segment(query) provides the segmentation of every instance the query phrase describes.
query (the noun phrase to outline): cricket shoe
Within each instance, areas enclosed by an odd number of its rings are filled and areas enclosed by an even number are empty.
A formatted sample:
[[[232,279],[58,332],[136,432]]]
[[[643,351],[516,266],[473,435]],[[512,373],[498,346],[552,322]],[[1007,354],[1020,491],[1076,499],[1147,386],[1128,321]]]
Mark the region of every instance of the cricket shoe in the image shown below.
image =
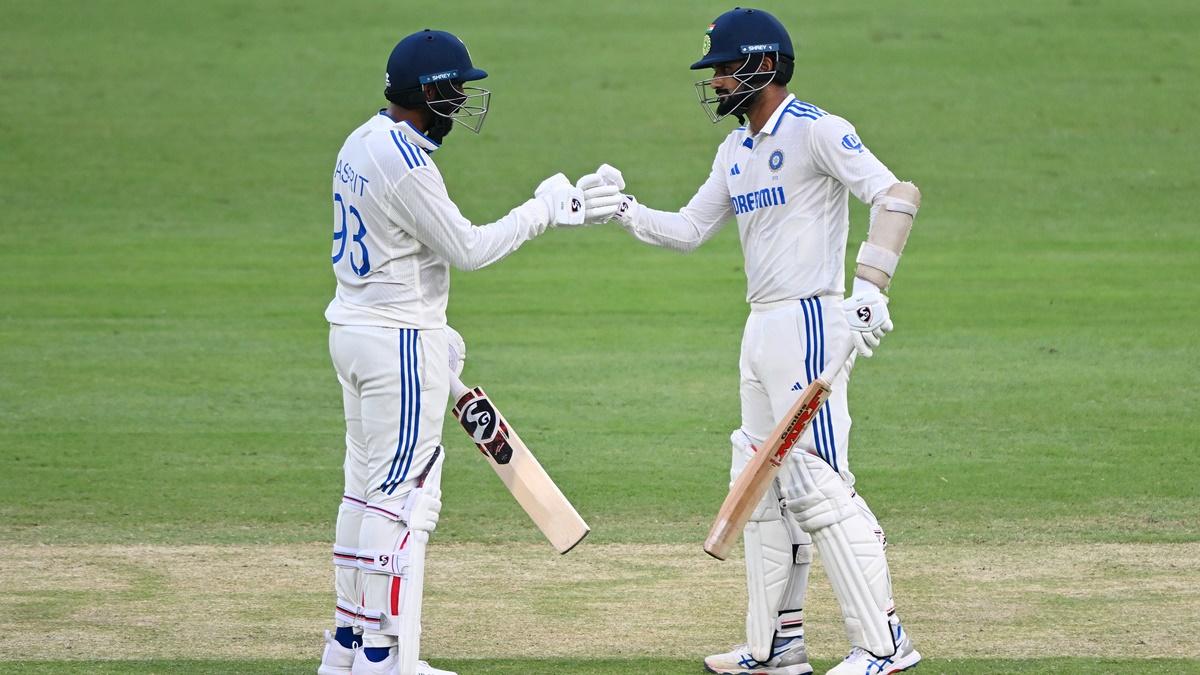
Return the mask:
[[[440,669],[431,666],[426,661],[418,661],[416,671],[415,670],[416,675],[458,675],[454,672]]]
[[[393,647],[387,657],[381,661],[373,662],[366,657],[366,650],[361,648],[356,650],[351,672],[355,675],[395,675],[398,671],[398,661],[395,647]]]
[[[710,656],[704,659],[705,668],[708,672],[729,675],[808,675],[814,671],[808,661],[803,637],[776,638],[770,657],[765,661],[757,661],[746,644],[739,645],[729,652]]]
[[[826,675],[888,675],[905,671],[916,666],[921,661],[921,655],[916,650],[898,621],[893,616],[892,631],[897,648],[895,654],[888,657],[878,657],[859,647],[854,647],[840,664],[828,671]]]
[[[381,662],[372,662],[366,658],[364,651],[360,649],[356,655],[352,670],[353,675],[398,675],[399,669],[398,658],[394,650]],[[454,672],[435,668],[424,661],[418,661],[415,670],[415,675],[458,675]]]
[[[318,675],[350,675],[355,656],[355,649],[346,648],[335,639],[330,631],[325,630],[325,645],[320,665],[317,670]]]

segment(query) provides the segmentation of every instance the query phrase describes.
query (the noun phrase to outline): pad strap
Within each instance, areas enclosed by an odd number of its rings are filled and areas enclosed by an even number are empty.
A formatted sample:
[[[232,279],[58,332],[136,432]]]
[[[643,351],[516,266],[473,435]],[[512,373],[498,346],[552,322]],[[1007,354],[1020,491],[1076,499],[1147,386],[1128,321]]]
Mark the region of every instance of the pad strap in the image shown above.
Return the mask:
[[[409,563],[409,554],[407,550],[394,551],[372,550],[359,550],[357,556],[357,567],[365,573],[383,574],[391,576],[401,577],[406,576]]]
[[[887,211],[903,213],[915,218],[919,208],[917,204],[915,204],[908,200],[888,194],[884,194],[879,198],[879,202]]]
[[[865,240],[861,245],[856,259],[856,263],[877,269],[887,274],[889,278],[893,276],[900,260],[900,256],[893,251]]]
[[[351,548],[334,545],[333,548],[333,563],[335,567],[346,568],[358,568],[358,564],[357,559],[359,550]]]
[[[363,511],[368,503],[364,499],[354,496],[345,493],[342,498],[342,504],[351,510],[358,511]]]
[[[395,522],[404,522],[404,518],[402,513],[390,509],[377,504],[370,503],[365,506],[365,512],[376,514],[384,517]]]
[[[351,604],[338,599],[335,606],[334,619],[336,625],[342,625],[347,624],[355,626],[361,626],[362,612],[362,607],[357,605]]]
[[[385,615],[383,611],[374,611],[369,609],[363,608],[359,616],[358,625],[364,629],[378,632],[382,632],[383,627],[389,622],[385,622]]]

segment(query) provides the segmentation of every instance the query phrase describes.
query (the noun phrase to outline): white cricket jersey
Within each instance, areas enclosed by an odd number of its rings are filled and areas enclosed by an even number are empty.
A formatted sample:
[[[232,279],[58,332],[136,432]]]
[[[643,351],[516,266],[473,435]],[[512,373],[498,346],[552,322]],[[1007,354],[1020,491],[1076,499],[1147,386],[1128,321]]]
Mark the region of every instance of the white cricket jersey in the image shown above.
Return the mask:
[[[430,155],[439,145],[406,122],[395,122],[382,111],[351,133],[339,152],[333,177],[333,233],[332,262],[337,284],[336,295],[326,309],[325,317],[332,324],[424,329],[444,327],[449,288],[449,266],[473,270],[499,260],[546,229],[550,212],[543,203],[532,198],[495,223],[475,228],[460,212],[447,193],[443,179]]]
[[[844,260],[849,224],[848,192],[868,204],[898,180],[865,146],[849,122],[789,95],[777,108],[759,133],[752,135],[746,126],[733,130],[718,149],[709,178],[680,212],[657,211],[639,204],[633,217],[623,223],[627,230],[644,242],[688,252],[711,238],[731,216],[736,216],[745,260],[748,302],[764,303],[844,293]]]

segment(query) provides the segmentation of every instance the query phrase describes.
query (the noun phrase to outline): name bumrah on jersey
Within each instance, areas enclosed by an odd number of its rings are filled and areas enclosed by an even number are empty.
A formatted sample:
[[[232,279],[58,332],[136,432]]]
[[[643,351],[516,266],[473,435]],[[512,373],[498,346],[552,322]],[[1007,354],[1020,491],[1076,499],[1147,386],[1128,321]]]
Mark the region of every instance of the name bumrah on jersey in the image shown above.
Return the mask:
[[[343,183],[350,186],[349,193],[363,196],[366,186],[370,180],[359,174],[349,163],[339,158],[334,173],[334,177]]]
[[[783,187],[777,186],[758,190],[730,197],[730,201],[736,215],[754,211],[758,209],[781,205],[786,203],[786,197]]]

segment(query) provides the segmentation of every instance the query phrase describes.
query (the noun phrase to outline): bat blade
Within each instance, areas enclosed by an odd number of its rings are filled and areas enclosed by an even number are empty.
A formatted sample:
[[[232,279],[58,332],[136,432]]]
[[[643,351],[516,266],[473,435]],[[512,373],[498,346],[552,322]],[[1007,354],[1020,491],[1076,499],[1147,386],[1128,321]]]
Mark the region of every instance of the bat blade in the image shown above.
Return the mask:
[[[809,384],[734,482],[719,511],[704,545],[704,550],[714,558],[725,560],[737,538],[742,532],[752,513],[767,491],[789,453],[829,395],[831,387],[820,377]]]
[[[523,509],[543,534],[560,554],[570,551],[590,532],[589,527],[482,389],[476,386],[459,397],[452,411],[466,432]]]

